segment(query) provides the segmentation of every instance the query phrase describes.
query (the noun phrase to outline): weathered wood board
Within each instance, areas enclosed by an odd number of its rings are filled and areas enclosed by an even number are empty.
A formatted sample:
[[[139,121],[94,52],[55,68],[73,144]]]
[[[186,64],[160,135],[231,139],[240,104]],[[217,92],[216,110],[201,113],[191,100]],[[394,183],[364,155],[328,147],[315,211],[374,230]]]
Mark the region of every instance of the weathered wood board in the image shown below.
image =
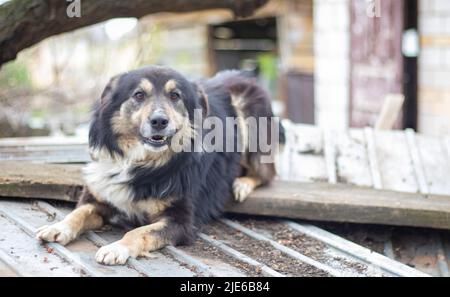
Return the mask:
[[[345,185],[322,183],[309,183],[282,181],[276,181],[269,187],[258,189],[242,204],[229,204],[228,212],[304,219],[346,222],[368,223],[415,226],[450,229],[450,197],[376,190],[368,188]],[[53,199],[76,202],[82,186],[81,171],[81,166],[75,165],[40,164],[9,162],[0,162],[0,196],[7,197],[40,198]]]
[[[306,183],[277,181],[270,188],[260,189],[254,192],[244,204],[233,204],[228,210],[232,212],[259,215],[279,216],[312,220],[397,225],[450,229],[450,197],[405,193],[344,185],[334,185],[326,183]]]
[[[82,189],[81,166],[79,165],[36,164],[32,163],[2,161],[0,164],[0,196],[9,197],[43,198],[68,201],[76,201]]]
[[[352,184],[369,187],[373,186],[372,178],[369,166],[368,156],[363,131],[359,130],[350,130],[344,131],[336,132],[335,136],[336,140],[337,155],[336,157],[338,182],[346,184]]]

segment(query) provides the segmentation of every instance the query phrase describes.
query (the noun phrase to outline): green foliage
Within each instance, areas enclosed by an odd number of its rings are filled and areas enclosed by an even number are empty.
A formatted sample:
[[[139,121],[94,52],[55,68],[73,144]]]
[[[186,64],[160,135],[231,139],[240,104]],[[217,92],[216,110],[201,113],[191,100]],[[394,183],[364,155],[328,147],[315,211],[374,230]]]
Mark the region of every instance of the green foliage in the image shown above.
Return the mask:
[[[25,87],[31,87],[32,84],[29,72],[26,64],[22,62],[16,60],[6,64],[1,67],[0,72],[0,87],[6,88]]]
[[[270,80],[275,80],[277,76],[277,56],[273,53],[266,53],[258,55],[258,59],[261,74],[267,79]]]
[[[277,94],[278,73],[277,68],[277,64],[278,62],[276,54],[272,53],[263,53],[258,56],[258,60],[260,69],[260,76],[264,79],[271,94],[275,98]]]

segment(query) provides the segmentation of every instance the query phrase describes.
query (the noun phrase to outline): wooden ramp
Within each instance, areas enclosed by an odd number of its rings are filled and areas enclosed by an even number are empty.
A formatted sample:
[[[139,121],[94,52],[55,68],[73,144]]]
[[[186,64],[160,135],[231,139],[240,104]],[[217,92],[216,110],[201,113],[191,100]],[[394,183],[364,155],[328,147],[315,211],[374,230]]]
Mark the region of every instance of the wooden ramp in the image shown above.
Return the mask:
[[[284,122],[287,132],[287,144],[277,163],[279,178],[272,186],[257,190],[244,204],[233,204],[228,207],[229,212],[316,220],[413,226],[450,229],[450,140],[428,137],[409,131],[375,131],[369,128],[344,131],[324,131],[314,126],[300,125]],[[42,198],[70,201],[75,201],[82,186],[80,171],[81,166],[67,163],[83,163],[89,161],[86,141],[82,139],[72,139],[33,138],[29,139],[8,139],[0,141],[0,160],[10,160],[0,162],[0,196],[9,197]]]

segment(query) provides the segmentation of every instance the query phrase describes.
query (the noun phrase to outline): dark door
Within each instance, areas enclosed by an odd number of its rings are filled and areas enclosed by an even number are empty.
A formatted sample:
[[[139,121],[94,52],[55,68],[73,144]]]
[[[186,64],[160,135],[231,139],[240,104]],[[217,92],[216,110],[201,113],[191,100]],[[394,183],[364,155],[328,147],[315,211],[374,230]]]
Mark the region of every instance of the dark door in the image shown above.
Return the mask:
[[[374,126],[386,95],[390,93],[403,93],[403,70],[402,37],[404,26],[404,0],[383,0],[378,2],[377,11],[370,11],[367,1],[351,0],[351,81],[350,122],[352,127]],[[401,128],[402,119],[400,118],[396,127]]]
[[[283,96],[282,96],[285,102],[285,116],[289,119],[296,123],[311,124],[315,124],[315,116],[314,109],[315,111],[314,92],[314,74],[303,73],[294,71],[289,71],[284,75],[283,79]]]

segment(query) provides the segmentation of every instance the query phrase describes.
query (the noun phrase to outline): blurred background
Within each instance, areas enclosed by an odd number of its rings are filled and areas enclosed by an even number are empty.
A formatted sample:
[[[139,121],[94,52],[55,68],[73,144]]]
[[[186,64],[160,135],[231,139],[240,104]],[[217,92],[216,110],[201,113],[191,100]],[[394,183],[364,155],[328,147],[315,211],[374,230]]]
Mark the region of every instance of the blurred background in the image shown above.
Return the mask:
[[[353,127],[374,126],[387,94],[404,94],[405,100],[396,128],[412,128],[422,133],[437,136],[450,135],[450,0],[271,0],[250,18],[235,20],[229,10],[214,10],[180,14],[164,13],[155,14],[139,19],[130,18],[112,19],[105,22],[49,38],[21,52],[17,59],[2,66],[0,73],[0,137],[60,135],[86,135],[92,105],[111,76],[144,65],[155,64],[173,67],[192,79],[209,76],[223,69],[241,69],[255,76],[271,94],[276,113],[295,122],[342,129]]]

